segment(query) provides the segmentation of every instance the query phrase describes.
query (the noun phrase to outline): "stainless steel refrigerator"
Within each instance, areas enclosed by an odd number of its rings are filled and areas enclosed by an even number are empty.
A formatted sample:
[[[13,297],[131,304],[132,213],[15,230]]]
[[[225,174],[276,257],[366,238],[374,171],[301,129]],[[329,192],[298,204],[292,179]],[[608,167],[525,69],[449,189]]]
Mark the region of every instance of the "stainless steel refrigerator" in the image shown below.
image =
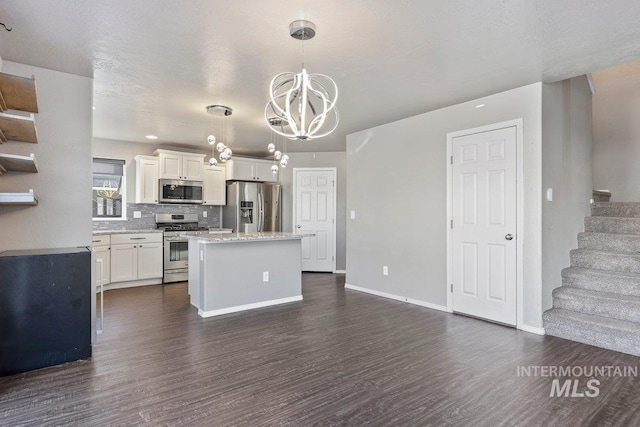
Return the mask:
[[[235,181],[227,183],[226,202],[223,211],[223,228],[232,228],[234,232],[241,232],[250,233],[282,230],[281,215],[281,185],[276,183],[263,183]]]

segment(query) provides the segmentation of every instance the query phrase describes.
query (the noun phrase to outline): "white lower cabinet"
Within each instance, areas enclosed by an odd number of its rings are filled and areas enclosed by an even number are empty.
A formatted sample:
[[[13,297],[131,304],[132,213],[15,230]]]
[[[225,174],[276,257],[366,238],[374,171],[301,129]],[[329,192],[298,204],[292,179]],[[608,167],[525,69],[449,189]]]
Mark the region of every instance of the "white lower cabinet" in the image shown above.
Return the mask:
[[[111,283],[137,281],[156,279],[160,279],[156,282],[160,283],[163,275],[163,252],[162,233],[137,233],[135,234],[115,234],[111,236],[111,263],[110,267],[111,277]]]
[[[137,252],[137,278],[141,280],[145,279],[162,278],[163,274],[163,244],[161,240],[159,243],[146,243],[138,245]]]
[[[108,285],[110,282],[110,235],[92,236],[92,248],[96,254],[95,275],[95,281],[96,291],[99,291],[101,278],[103,279],[103,285]],[[102,260],[102,268],[101,265],[97,260]]]

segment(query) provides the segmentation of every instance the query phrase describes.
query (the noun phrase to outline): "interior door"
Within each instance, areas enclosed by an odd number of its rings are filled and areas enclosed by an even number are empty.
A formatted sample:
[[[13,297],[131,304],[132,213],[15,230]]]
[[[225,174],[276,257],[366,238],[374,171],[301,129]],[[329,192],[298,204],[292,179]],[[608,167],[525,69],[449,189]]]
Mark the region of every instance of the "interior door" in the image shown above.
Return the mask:
[[[295,231],[316,233],[314,237],[306,237],[302,239],[302,271],[309,271],[332,272],[334,268],[335,244],[334,228],[335,218],[335,184],[336,178],[335,169],[294,169],[295,196],[294,229]]]
[[[516,126],[456,137],[452,141],[453,164],[452,169],[452,239],[453,243],[452,258],[452,271],[453,283],[452,302],[454,311],[510,325],[516,324],[516,162]]]

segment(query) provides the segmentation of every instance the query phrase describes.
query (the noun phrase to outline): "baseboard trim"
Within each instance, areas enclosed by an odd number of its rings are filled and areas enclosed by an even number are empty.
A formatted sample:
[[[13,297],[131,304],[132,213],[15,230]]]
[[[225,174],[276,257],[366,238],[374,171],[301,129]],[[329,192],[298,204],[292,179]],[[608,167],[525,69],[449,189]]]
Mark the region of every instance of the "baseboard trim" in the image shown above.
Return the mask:
[[[204,318],[222,315],[237,312],[243,311],[270,306],[283,304],[293,302],[302,301],[303,299],[302,295],[296,296],[254,303],[231,307],[220,309],[215,310],[205,311],[198,309],[198,315]]]
[[[346,274],[346,270],[335,270],[334,273],[337,274]]]
[[[345,284],[345,288],[386,298],[395,300],[407,303],[441,311],[448,312],[446,306],[443,306],[414,299],[400,296],[366,288],[361,287],[349,284]]]
[[[536,327],[525,325],[521,325],[520,330],[531,333],[539,335],[546,335],[545,330],[544,328]]]
[[[120,289],[136,287],[154,285],[162,285],[162,277],[159,278],[138,280],[123,282],[114,282],[104,285],[104,291],[115,289]],[[96,285],[96,293],[99,293],[100,287]]]

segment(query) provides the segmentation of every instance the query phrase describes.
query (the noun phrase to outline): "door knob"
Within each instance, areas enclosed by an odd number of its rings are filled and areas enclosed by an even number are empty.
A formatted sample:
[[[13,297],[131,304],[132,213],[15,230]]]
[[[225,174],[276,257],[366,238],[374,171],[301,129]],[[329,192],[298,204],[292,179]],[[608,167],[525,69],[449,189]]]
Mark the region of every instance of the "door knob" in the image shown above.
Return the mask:
[[[511,240],[513,239],[513,235],[511,234],[506,234],[505,237],[506,240]]]
[[[297,225],[297,228],[301,228],[301,225]]]

